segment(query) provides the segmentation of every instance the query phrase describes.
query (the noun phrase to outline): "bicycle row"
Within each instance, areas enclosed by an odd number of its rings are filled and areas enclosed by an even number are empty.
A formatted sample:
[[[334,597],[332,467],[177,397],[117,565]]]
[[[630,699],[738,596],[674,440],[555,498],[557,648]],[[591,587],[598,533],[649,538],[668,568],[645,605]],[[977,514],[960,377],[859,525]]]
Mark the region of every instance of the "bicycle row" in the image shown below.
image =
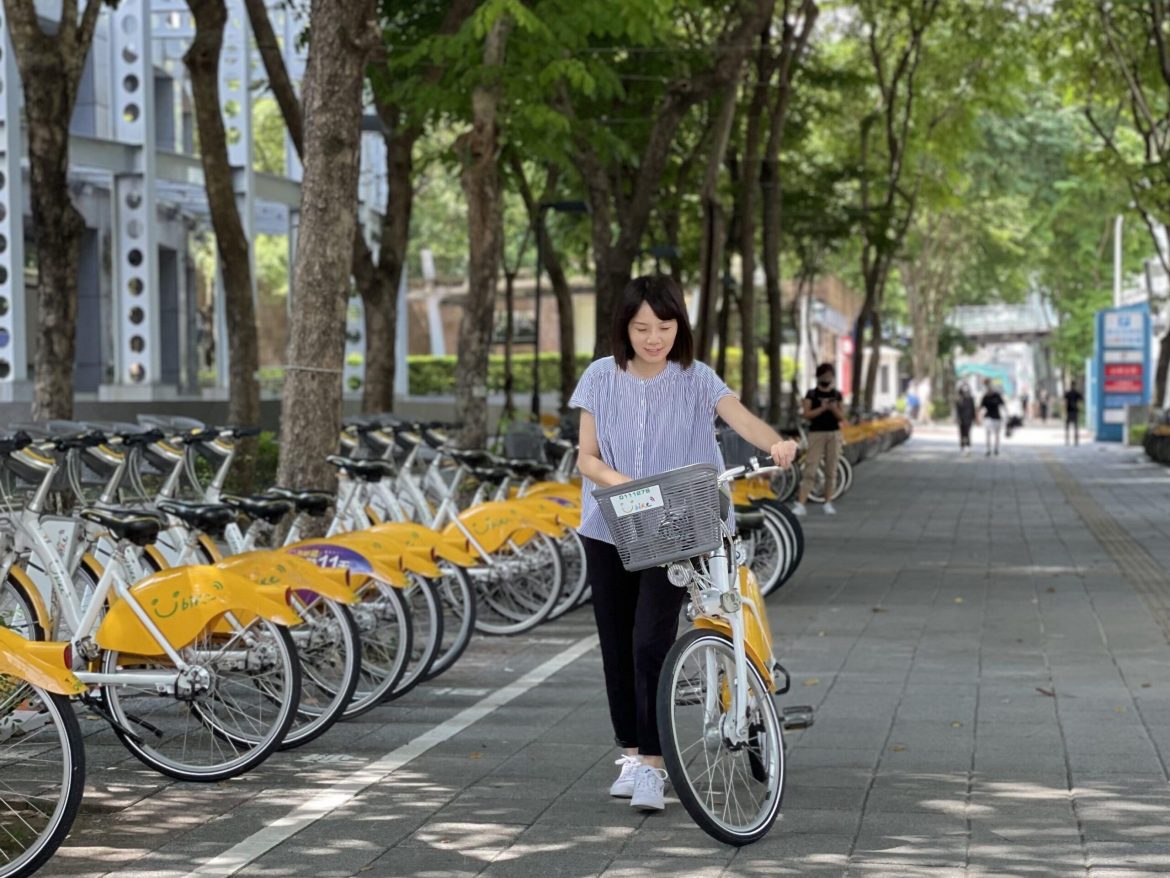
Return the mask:
[[[103,718],[128,750],[151,768],[183,781],[219,781],[255,768],[273,752],[313,741],[339,720],[366,712],[451,668],[474,633],[517,634],[588,600],[582,552],[575,531],[580,488],[572,483],[572,447],[557,443],[558,463],[514,460],[453,448],[439,427],[388,417],[361,419],[346,425],[340,454],[329,458],[339,475],[336,492],[274,489],[244,497],[224,490],[240,442],[252,431],[212,428],[179,419],[144,416],[140,425],[56,423],[34,425],[0,439],[5,508],[0,586],[0,820],[0,877],[29,875],[59,846],[78,810],[84,779],[84,750],[69,700]],[[793,573],[803,544],[798,527],[760,484],[738,491],[746,556],[773,589]]]

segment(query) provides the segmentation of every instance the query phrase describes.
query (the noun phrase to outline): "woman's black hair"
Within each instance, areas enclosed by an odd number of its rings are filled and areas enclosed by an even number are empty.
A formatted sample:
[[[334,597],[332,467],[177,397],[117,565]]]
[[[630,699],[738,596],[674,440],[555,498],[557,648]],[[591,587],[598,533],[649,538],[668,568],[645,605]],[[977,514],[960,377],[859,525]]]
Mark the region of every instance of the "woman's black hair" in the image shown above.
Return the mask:
[[[826,362],[819,365],[816,370],[815,374],[818,379],[824,375],[830,373],[835,376],[835,367],[830,363]]]
[[[611,335],[611,347],[616,364],[624,370],[634,353],[629,337],[629,324],[644,302],[649,304],[657,317],[662,320],[676,320],[678,333],[666,359],[678,362],[684,369],[689,367],[694,361],[694,341],[681,289],[675,280],[668,275],[643,275],[631,280],[623,290],[620,302],[614,311]]]

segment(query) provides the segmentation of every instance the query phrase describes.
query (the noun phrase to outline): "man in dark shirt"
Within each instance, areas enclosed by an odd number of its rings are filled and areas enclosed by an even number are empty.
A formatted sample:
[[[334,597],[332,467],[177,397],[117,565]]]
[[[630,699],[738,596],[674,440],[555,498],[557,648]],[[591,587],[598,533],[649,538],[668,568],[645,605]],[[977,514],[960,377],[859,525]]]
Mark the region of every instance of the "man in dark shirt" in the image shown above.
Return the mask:
[[[1000,433],[1005,405],[1005,401],[991,380],[987,379],[985,383],[985,392],[979,404],[980,411],[984,413],[983,420],[985,427],[987,446],[986,456],[991,456],[993,452],[993,437],[994,439],[994,454],[998,457],[1000,441]]]
[[[1069,445],[1069,435],[1071,427],[1075,445],[1079,446],[1079,426],[1080,408],[1084,398],[1077,388],[1075,379],[1070,382],[1069,389],[1064,395],[1065,411],[1065,444]]]
[[[825,478],[825,514],[832,515],[836,512],[832,502],[836,486],[836,480],[841,434],[840,425],[845,419],[842,394],[833,386],[835,381],[835,369],[830,363],[822,363],[816,370],[817,386],[809,390],[802,401],[802,415],[809,421],[806,457],[803,464],[804,470],[797,503],[793,507],[794,514],[805,515],[805,505],[823,460]]]

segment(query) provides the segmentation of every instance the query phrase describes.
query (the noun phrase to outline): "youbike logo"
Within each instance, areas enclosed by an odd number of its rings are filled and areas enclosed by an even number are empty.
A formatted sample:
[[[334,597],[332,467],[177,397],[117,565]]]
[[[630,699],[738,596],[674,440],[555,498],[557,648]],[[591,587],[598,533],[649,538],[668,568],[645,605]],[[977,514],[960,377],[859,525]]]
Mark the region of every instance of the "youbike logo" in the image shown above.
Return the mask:
[[[646,510],[663,507],[664,505],[659,486],[654,485],[619,494],[610,499],[616,514],[620,518]]]

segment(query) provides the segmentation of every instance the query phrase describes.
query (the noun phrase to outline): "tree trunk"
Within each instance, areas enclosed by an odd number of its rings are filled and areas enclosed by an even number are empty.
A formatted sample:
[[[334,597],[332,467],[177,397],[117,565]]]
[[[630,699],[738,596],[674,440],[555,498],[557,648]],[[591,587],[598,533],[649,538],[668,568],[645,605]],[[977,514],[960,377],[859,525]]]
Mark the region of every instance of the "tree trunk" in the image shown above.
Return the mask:
[[[505,419],[511,420],[515,417],[514,386],[513,346],[514,330],[514,283],[517,272],[505,269],[505,309],[504,374],[504,403],[503,414]]]
[[[464,425],[460,440],[464,448],[482,448],[487,438],[487,373],[502,230],[502,200],[499,180],[497,110],[500,89],[497,84],[475,86],[472,95],[472,129],[461,136],[455,146],[462,160],[461,184],[467,202],[469,239],[468,294],[459,330],[459,355],[455,375],[456,405]],[[483,64],[488,69],[502,67],[511,21],[510,15],[502,14],[496,19],[485,39]]]
[[[258,335],[248,241],[237,205],[219,94],[219,64],[228,12],[224,0],[187,0],[195,22],[195,35],[183,59],[190,76],[206,191],[225,292],[225,312],[230,365],[228,419],[232,426],[253,427],[259,424],[260,412]],[[257,441],[253,438],[241,444],[238,475],[245,490],[249,490],[254,472]]]
[[[33,228],[38,270],[38,302],[34,359],[32,418],[38,420],[72,418],[80,244],[85,227],[83,218],[73,204],[67,183],[69,127],[83,66],[91,46],[101,0],[88,0],[79,19],[76,0],[64,0],[56,32],[48,35],[41,30],[34,0],[4,0],[8,29],[24,93],[24,111],[27,128]],[[19,126],[19,119],[11,119],[10,124]]]
[[[872,412],[874,407],[874,400],[882,343],[882,326],[880,313],[876,310],[871,313],[870,323],[871,327],[870,350],[870,357],[866,370],[864,405],[865,411]]]
[[[398,295],[409,241],[409,229],[413,206],[413,148],[422,131],[416,127],[401,129],[398,109],[379,103],[378,110],[385,127],[387,194],[376,265],[362,237],[360,247],[355,237],[353,272],[363,299],[365,325],[366,357],[362,410],[367,413],[393,411],[397,356]]]
[[[335,451],[340,424],[345,323],[356,220],[355,210],[360,154],[363,72],[366,59],[381,38],[376,26],[374,0],[313,0],[309,16],[313,23],[303,92],[306,124],[300,231],[294,265],[294,296],[288,355],[288,367],[281,410],[281,449],[278,480],[281,485],[302,488],[333,484],[334,474],[325,457]]]
[[[738,195],[739,207],[739,248],[741,260],[741,270],[739,304],[742,355],[741,376],[741,400],[754,414],[759,411],[754,277],[755,271],[756,195],[760,180],[761,119],[766,103],[768,71],[766,41],[762,43],[756,81],[747,117],[742,170]]]
[[[695,357],[705,362],[710,355],[715,329],[715,307],[721,296],[726,297],[722,276],[726,238],[726,212],[719,198],[719,175],[724,163],[735,116],[737,95],[742,69],[742,64],[735,71],[722,96],[718,112],[712,121],[713,131],[704,179],[700,194],[703,207],[703,226],[700,251],[700,308]],[[726,349],[727,339],[725,333],[721,338],[721,345]],[[720,314],[720,332],[724,331]],[[725,353],[720,360],[725,362]]]
[[[509,162],[517,182],[517,186],[525,205],[530,225],[536,228],[540,243],[542,262],[552,285],[558,308],[560,362],[559,367],[561,400],[559,409],[562,414],[569,410],[568,404],[576,385],[577,378],[576,371],[575,326],[571,292],[563,266],[547,229],[544,216],[527,181],[522,162],[514,151],[510,151]],[[554,166],[550,166],[545,181],[543,203],[554,194],[560,171]]]

